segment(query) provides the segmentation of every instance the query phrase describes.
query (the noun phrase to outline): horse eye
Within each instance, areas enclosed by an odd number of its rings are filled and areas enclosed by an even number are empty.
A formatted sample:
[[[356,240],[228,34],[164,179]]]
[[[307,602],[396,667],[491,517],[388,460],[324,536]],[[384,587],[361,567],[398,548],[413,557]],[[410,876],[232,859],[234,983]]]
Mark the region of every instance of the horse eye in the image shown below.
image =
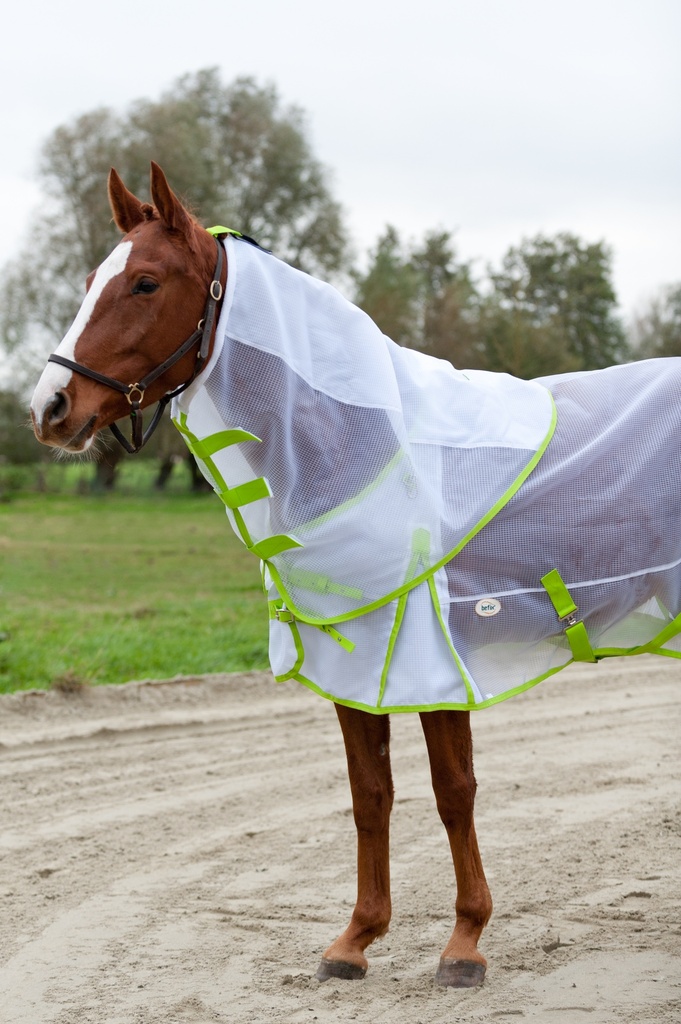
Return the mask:
[[[159,287],[157,283],[149,279],[142,278],[132,289],[132,294],[150,294],[156,291]]]

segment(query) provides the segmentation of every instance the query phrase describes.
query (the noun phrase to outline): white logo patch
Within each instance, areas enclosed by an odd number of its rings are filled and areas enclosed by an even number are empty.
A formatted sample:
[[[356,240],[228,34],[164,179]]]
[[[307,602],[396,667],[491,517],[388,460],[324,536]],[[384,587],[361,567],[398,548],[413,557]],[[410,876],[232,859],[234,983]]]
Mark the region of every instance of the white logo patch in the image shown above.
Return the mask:
[[[498,614],[501,610],[501,603],[499,600],[492,598],[484,598],[476,603],[475,608],[476,614],[482,617],[490,617]]]

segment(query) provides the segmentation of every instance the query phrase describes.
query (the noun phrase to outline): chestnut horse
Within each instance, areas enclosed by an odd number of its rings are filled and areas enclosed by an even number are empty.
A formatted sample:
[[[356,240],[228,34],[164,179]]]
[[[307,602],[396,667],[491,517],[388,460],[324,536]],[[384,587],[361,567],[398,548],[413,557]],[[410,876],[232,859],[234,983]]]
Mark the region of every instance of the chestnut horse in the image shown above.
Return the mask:
[[[229,269],[221,260],[216,268],[216,240],[190,215],[171,190],[161,169],[152,163],[151,186],[153,206],[138,201],[112,169],[109,180],[109,196],[115,222],[125,237],[87,282],[88,291],[77,317],[40,379],[30,406],[35,432],[40,442],[75,453],[88,450],[97,432],[130,412],[133,425],[132,441],[125,446],[134,451],[143,444],[142,409],[182,389],[211,356],[216,314]],[[345,743],[358,845],[357,900],[347,929],[325,950],[316,978],[362,978],[367,970],[366,947],[388,930],[391,914],[389,863],[389,820],[393,799],[389,746],[389,717],[335,704]],[[420,713],[437,805],[451,848],[457,887],[455,927],[440,959],[436,977],[439,984],[463,988],[481,984],[487,965],[477,943],[491,914],[492,904],[477,845],[473,816],[475,785],[469,711],[435,710]]]

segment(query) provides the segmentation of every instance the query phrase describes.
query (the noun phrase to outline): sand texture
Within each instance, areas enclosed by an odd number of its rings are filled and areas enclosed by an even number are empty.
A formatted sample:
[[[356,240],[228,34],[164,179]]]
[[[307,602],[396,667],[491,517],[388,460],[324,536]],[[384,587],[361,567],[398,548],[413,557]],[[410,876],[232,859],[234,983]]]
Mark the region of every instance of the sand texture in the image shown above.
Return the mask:
[[[355,897],[355,839],[341,735],[332,705],[294,683],[277,685],[264,673],[98,688],[71,695],[34,692],[0,698],[0,1021],[4,1024],[203,1024],[211,1022],[360,1022],[409,1024],[534,1021],[550,1024],[678,1024],[681,1020],[681,666],[670,659],[640,658],[570,669],[520,697],[473,715],[478,791],[476,824],[496,910],[480,946],[490,962],[487,979],[479,991],[450,991],[433,984],[438,958],[452,927],[454,883],[446,836],[436,813],[418,715],[393,716],[392,752],[396,791],[392,836],[393,920],[389,934],[369,950],[370,970],[362,982],[314,981],[319,954],[346,925]]]

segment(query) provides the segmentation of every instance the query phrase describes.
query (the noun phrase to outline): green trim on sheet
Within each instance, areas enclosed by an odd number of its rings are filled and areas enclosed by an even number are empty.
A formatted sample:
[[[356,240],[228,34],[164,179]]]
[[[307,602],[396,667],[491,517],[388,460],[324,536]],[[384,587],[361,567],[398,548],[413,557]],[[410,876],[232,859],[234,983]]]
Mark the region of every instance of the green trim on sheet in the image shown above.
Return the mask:
[[[566,666],[559,666],[550,670],[533,680],[518,686],[502,694],[474,705],[452,702],[445,702],[429,705],[375,706],[355,701],[343,699],[330,694],[306,677],[300,672],[290,677],[314,692],[334,703],[364,711],[374,715],[422,712],[441,710],[476,711],[499,703],[511,697],[526,691],[546,679],[562,670]]]
[[[455,557],[505,506],[517,492],[543,456],[555,431],[557,416],[555,404],[551,395],[552,406],[552,420],[544,441],[509,488],[488,512],[462,539],[453,550],[419,575],[401,585],[393,591],[381,598],[348,612],[338,614],[328,618],[309,615],[298,608],[283,581],[280,573],[274,565],[268,566],[273,579],[287,606],[293,610],[297,619],[311,625],[319,625],[327,623],[337,623],[353,619],[382,607],[419,585],[433,575],[444,565]]]
[[[377,707],[380,708],[387,683],[387,679],[394,649],[404,616],[409,592],[402,595],[398,601],[394,620],[386,651],[384,663],[379,686],[379,691],[377,699]]]
[[[231,235],[238,238],[243,238],[243,233],[235,229],[234,229],[220,225],[216,225],[205,229],[206,231],[215,237],[218,237],[222,235]]]
[[[292,678],[296,678],[304,662],[305,654],[297,624],[292,620],[289,624],[294,641],[296,652],[296,660],[293,667],[285,673],[274,677],[276,682],[283,682]]]
[[[659,634],[650,641],[636,649],[635,653],[664,653],[659,650],[663,644],[677,636],[681,630],[681,613],[669,622]]]
[[[468,699],[468,706],[475,707],[475,698],[468,674],[452,642],[452,640],[443,618],[438,594],[434,578],[431,576],[428,581],[429,590],[434,609],[445,639],[461,676],[464,682]]]
[[[477,703],[442,702],[429,705],[408,705],[384,706],[379,703],[375,706],[356,701],[342,699],[327,692],[300,672],[288,676],[319,695],[335,703],[361,710],[374,715],[425,712],[439,710],[477,711],[500,704],[504,701],[529,690],[540,683],[564,670],[569,665],[575,663],[575,659],[571,658],[562,665],[557,666],[528,681],[498,695]],[[596,661],[611,657],[626,657],[646,653],[681,659],[681,651],[665,650],[655,644],[666,642],[681,631],[681,614],[655,638],[644,645],[627,648],[595,648],[593,652]],[[676,632],[669,636],[669,627],[676,625]]]
[[[393,469],[404,457],[404,453],[401,449],[383,468],[372,482],[351,498],[304,524],[305,529],[315,528],[320,525],[332,520],[345,511],[359,504],[383,482]]]

